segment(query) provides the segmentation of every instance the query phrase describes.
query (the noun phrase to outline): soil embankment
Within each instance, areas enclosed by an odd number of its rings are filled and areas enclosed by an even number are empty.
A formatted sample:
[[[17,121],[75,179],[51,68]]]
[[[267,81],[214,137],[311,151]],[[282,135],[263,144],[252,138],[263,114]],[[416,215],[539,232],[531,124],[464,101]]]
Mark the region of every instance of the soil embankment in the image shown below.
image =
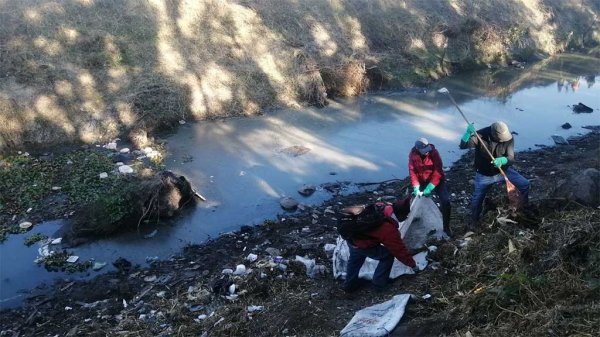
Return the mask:
[[[238,115],[253,115],[275,106],[292,107],[309,103],[323,106],[330,96],[353,96],[370,89],[419,85],[457,70],[491,64],[505,65],[580,47],[594,48],[600,40],[599,2],[591,0],[504,1],[500,0],[472,1],[257,1],[68,1],[13,1],[0,4],[0,117],[0,151],[75,142],[101,142],[126,134],[139,147],[145,146],[147,131],[178,125],[178,121],[207,119]]]
[[[588,168],[600,169],[600,134],[597,129],[585,136],[570,139],[570,145],[544,148],[517,154],[517,167],[532,183],[531,204],[524,213],[514,218],[506,217],[504,189],[499,185],[489,196],[482,226],[476,233],[466,238],[462,236],[467,204],[472,188],[468,178],[473,176],[471,155],[464,155],[447,173],[454,211],[451,226],[456,234],[452,241],[431,243],[439,248],[430,255],[430,267],[415,276],[403,276],[382,293],[367,288],[349,296],[339,290],[339,282],[332,279],[330,258],[323,249],[325,244],[334,243],[336,236],[334,214],[340,207],[373,200],[386,195],[399,196],[406,192],[406,180],[379,184],[374,191],[335,197],[324,205],[281,216],[279,220],[254,227],[247,227],[199,246],[192,246],[167,261],[155,261],[149,269],[133,266],[123,259],[115,262],[119,272],[106,274],[89,281],[62,281],[30,299],[23,308],[1,312],[0,321],[4,335],[121,335],[125,336],[154,335],[272,336],[281,335],[310,336],[332,336],[337,334],[358,309],[386,300],[397,293],[430,294],[431,298],[411,301],[398,329],[392,335],[420,336],[465,334],[495,336],[516,335],[599,335],[598,281],[600,254],[600,210],[563,197],[560,185],[571,182],[570,177]],[[307,256],[330,269],[320,278],[312,279],[306,276],[304,265],[292,262],[296,255]],[[229,268],[235,270],[237,264],[244,264],[253,271],[244,275],[223,275],[222,270]],[[226,298],[231,284],[235,284],[235,297]],[[246,257],[252,252],[258,259],[250,263]]]

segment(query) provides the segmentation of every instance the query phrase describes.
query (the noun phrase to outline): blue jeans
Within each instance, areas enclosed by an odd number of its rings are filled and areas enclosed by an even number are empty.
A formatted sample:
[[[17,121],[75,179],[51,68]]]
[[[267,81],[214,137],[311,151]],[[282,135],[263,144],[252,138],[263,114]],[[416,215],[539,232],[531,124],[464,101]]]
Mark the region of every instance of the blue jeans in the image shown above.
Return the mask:
[[[482,206],[486,193],[493,184],[502,183],[504,182],[504,177],[500,174],[493,176],[488,176],[477,173],[475,179],[475,186],[470,206],[471,214],[471,224],[476,225],[479,220],[480,214],[482,210]],[[520,203],[521,206],[526,205],[528,201],[528,197],[530,186],[530,182],[511,167],[508,167],[505,171],[509,181],[519,190],[521,198]]]
[[[374,273],[372,283],[378,288],[383,288],[388,282],[392,266],[395,258],[391,254],[388,249],[381,245],[366,249],[357,248],[352,245],[350,241],[348,244],[350,254],[346,272],[346,277],[343,289],[349,292],[356,290],[360,286],[359,273],[360,269],[367,257],[379,261],[379,262]]]

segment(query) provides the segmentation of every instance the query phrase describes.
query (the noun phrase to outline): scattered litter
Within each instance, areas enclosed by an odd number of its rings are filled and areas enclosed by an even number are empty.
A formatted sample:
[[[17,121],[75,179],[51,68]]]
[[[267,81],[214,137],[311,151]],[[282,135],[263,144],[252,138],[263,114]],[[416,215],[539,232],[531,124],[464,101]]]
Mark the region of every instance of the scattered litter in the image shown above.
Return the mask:
[[[111,150],[115,150],[117,149],[117,145],[116,142],[111,142],[107,144],[106,143],[105,148]]]
[[[43,257],[47,257],[55,253],[49,249],[48,245],[41,246],[43,247],[38,248],[38,252],[39,256],[43,258]]]
[[[155,230],[148,234],[144,235],[145,240],[146,239],[153,238],[158,232],[158,231],[156,228]]]
[[[236,289],[236,285],[235,284],[231,284],[228,289],[229,294],[231,295],[235,294]]]
[[[134,172],[133,168],[128,165],[122,165],[121,167],[120,165],[118,169],[121,174],[130,174]]]
[[[65,311],[69,311],[73,309],[73,308],[69,306],[65,306]]]
[[[190,306],[189,308],[190,312],[196,312],[204,309],[206,307],[202,305],[197,305],[195,306]],[[205,314],[204,316],[206,316]]]
[[[203,320],[207,318],[207,315],[203,314],[200,315],[196,318],[199,320]]]
[[[123,298],[122,303],[124,308],[127,308],[128,306],[128,304],[126,300],[124,299]]]
[[[100,270],[108,264],[105,262],[95,262],[92,267],[93,270],[96,271]]]
[[[432,245],[428,247],[427,248],[429,252],[436,252],[438,248],[437,246]]]
[[[156,292],[156,296],[161,298],[165,298],[164,297],[166,293],[166,291],[161,291],[157,293]]]
[[[58,191],[62,189],[60,186],[53,186],[51,189],[51,190],[56,191]]]
[[[222,270],[222,274],[229,275],[229,274],[233,274],[234,271],[232,269],[228,268]]]
[[[24,229],[28,229],[32,227],[34,225],[30,222],[26,221],[25,222],[21,222],[19,225],[19,228]],[[29,210],[28,211],[29,213]]]
[[[516,249],[511,239],[509,239],[508,242],[508,247],[509,253],[511,253],[515,251]]]
[[[236,266],[236,270],[233,273],[233,275],[241,275],[245,274],[247,270],[245,266],[246,265],[241,264]]]
[[[281,254],[280,250],[276,248],[270,247],[265,249],[265,253],[266,251],[269,255],[277,257],[278,256]]]
[[[258,259],[258,256],[255,254],[250,253],[246,258],[247,261],[254,262]]]
[[[66,262],[71,263],[76,263],[79,258],[79,256],[72,255],[67,258]]]
[[[499,223],[503,225],[512,224],[517,224],[519,223],[515,221],[510,219],[507,216],[501,217],[500,216],[495,219],[499,222]]]
[[[61,238],[56,238],[51,240],[50,243],[50,244],[55,245],[61,244],[62,240],[62,236]]]
[[[144,277],[144,281],[147,282],[152,282],[156,281],[157,278],[156,275],[152,275]]]
[[[123,148],[118,152],[125,154],[130,152],[130,149],[128,148]]]
[[[184,120],[179,120],[179,124],[182,125],[186,124],[186,121]]]
[[[262,306],[251,305],[247,307],[247,311],[250,313],[258,311],[262,311],[264,307]]]
[[[473,231],[467,231],[469,232],[465,233],[463,237],[466,238],[467,238],[475,234]]]
[[[324,248],[325,252],[333,252],[336,246],[335,244],[325,244]]]
[[[104,172],[103,172],[99,174],[99,178],[102,179],[106,179],[108,177],[108,173]]]
[[[425,294],[427,295],[423,295],[421,298],[425,300],[430,298],[433,297],[429,294]]]

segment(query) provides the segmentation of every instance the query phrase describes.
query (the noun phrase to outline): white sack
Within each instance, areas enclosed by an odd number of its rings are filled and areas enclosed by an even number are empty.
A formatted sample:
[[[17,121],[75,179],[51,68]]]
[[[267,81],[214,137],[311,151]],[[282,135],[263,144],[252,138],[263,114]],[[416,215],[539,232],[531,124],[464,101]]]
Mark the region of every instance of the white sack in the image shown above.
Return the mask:
[[[438,239],[444,238],[442,217],[440,211],[431,198],[420,197],[415,199],[411,205],[411,210],[407,219],[400,224],[399,230],[405,244],[408,249],[417,249],[423,247],[429,237],[434,237]],[[346,269],[349,257],[349,249],[345,240],[338,236],[333,256],[333,274],[335,279],[340,278],[345,279],[346,273]],[[377,265],[379,261],[367,258],[360,270],[358,277],[371,280]],[[405,274],[414,274],[411,268],[407,266],[395,259],[389,278],[396,278]],[[427,264],[426,258],[427,252],[422,252],[413,256],[420,270],[423,270]]]
[[[410,294],[395,295],[391,300],[362,309],[358,311],[340,333],[341,337],[368,337],[387,336],[393,330],[400,320],[405,312],[405,308],[410,297]]]

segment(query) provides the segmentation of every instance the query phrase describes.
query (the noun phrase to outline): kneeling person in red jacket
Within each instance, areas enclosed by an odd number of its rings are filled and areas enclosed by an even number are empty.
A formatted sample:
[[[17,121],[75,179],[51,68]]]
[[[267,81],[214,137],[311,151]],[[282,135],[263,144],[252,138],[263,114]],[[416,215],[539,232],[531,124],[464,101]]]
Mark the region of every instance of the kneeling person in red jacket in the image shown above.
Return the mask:
[[[365,234],[365,238],[347,240],[350,254],[346,271],[346,279],[343,288],[345,292],[352,292],[358,289],[360,285],[359,272],[364,262],[367,257],[379,261],[373,276],[373,285],[378,289],[383,289],[387,285],[392,266],[395,258],[404,264],[412,268],[416,273],[418,270],[416,263],[407,249],[402,240],[398,228],[398,223],[390,217],[393,211],[392,206],[386,206],[385,211],[386,217],[381,226]]]

